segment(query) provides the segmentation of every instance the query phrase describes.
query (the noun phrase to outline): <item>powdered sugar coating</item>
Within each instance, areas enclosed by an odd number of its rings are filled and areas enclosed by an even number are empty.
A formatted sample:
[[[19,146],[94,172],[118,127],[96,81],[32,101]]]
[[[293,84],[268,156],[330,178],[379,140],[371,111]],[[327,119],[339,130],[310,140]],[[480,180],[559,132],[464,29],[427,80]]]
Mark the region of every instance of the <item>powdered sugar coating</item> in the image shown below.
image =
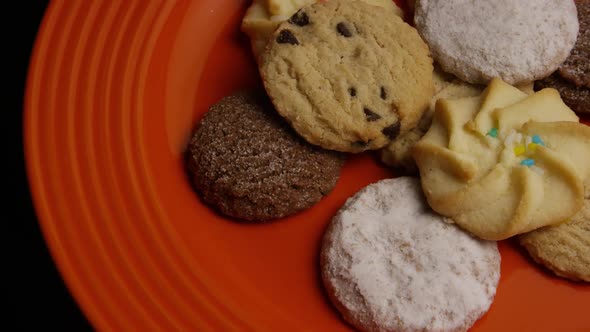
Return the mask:
[[[483,241],[473,238],[453,225],[443,222],[443,218],[430,210],[422,194],[418,179],[402,177],[394,179],[387,179],[368,186],[349,199],[334,218],[325,234],[321,257],[323,281],[332,301],[350,324],[364,331],[465,331],[488,310],[495,294],[500,274],[500,256],[495,242]]]
[[[416,4],[415,19],[416,27],[431,49],[432,55],[445,71],[452,73],[464,80],[473,83],[486,84],[491,78],[498,77],[511,84],[527,83],[548,76],[566,59],[574,45],[579,28],[575,3],[571,0],[506,0],[484,1],[449,0],[418,0]]]

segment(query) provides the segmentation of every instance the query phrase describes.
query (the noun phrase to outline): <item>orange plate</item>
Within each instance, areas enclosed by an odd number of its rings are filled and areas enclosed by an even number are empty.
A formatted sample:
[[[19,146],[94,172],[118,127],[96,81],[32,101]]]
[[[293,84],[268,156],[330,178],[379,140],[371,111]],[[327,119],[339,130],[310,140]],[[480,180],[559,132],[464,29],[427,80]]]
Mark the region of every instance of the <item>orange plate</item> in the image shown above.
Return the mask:
[[[325,297],[319,277],[318,250],[323,229],[346,198],[369,183],[393,175],[370,154],[357,155],[347,162],[336,189],[316,206],[288,219],[262,225],[249,225],[224,219],[202,204],[189,185],[183,169],[182,152],[190,130],[211,104],[238,88],[260,84],[246,38],[239,32],[239,23],[248,2],[233,0],[163,1],[131,1],[55,1],[50,4],[39,33],[30,68],[26,98],[25,129],[28,170],[35,205],[46,241],[67,285],[93,325],[100,330],[131,331],[206,331],[286,331],[336,331],[349,329]],[[589,330],[590,287],[556,278],[534,264],[512,241],[501,242],[502,276],[491,311],[475,325],[473,331],[572,331]]]

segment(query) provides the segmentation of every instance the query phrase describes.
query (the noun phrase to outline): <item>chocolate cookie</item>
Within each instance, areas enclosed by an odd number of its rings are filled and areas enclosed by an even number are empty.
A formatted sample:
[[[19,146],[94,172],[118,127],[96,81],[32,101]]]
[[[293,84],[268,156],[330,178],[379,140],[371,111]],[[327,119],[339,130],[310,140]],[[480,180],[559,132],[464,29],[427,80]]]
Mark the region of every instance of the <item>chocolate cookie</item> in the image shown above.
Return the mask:
[[[251,221],[263,221],[284,217],[306,209],[315,204],[335,187],[344,158],[338,153],[323,150],[307,143],[296,134],[273,109],[265,95],[251,92],[241,92],[224,98],[212,106],[197,126],[188,146],[187,164],[190,178],[203,200],[228,216]]]
[[[349,152],[358,152],[380,148],[415,126],[428,105],[434,89],[432,78],[433,67],[428,48],[416,31],[393,12],[359,1],[332,0],[314,4],[301,9],[278,27],[260,60],[260,70],[266,90],[279,113],[288,120],[295,130],[309,142],[327,149]]]
[[[557,89],[565,103],[574,111],[580,113],[590,113],[590,0],[578,0],[576,3],[580,28],[575,46],[566,61],[560,66],[558,70],[548,77],[535,83],[535,89],[538,90],[549,87]]]

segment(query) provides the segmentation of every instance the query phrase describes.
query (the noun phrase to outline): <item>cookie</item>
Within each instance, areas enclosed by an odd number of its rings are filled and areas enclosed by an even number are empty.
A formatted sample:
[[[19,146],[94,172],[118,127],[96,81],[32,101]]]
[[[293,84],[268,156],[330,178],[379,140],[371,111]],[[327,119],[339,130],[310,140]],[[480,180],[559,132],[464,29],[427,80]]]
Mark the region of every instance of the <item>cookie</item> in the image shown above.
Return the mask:
[[[292,14],[303,7],[312,3],[318,2],[318,0],[265,0],[267,8],[272,15],[283,15]],[[403,14],[402,10],[391,0],[362,0],[362,1],[372,5],[378,6],[384,8],[384,9],[393,11],[397,15],[401,17]]]
[[[264,49],[278,25],[291,17],[299,9],[310,4],[317,2],[317,0],[254,0],[246,12],[242,20],[241,29],[247,34],[250,39],[252,50],[257,60]],[[404,12],[391,0],[361,0],[367,3],[382,7],[386,10],[394,12],[398,16],[402,17]]]
[[[332,220],[324,235],[320,257],[322,278],[330,299],[348,322],[361,331],[465,331],[488,310],[494,298],[500,275],[500,255],[495,242],[483,241],[473,238],[430,210],[425,201],[418,180],[410,177],[402,177],[378,181],[366,187],[349,199]]]
[[[480,85],[475,85],[464,82],[451,75],[435,69],[434,74],[435,95],[431,99],[429,109],[424,113],[417,126],[386,146],[380,150],[380,157],[382,162],[408,174],[417,174],[418,170],[414,160],[411,154],[411,150],[417,141],[422,138],[431,125],[436,101],[440,99],[449,99],[474,96],[478,95],[483,91],[484,87]]]
[[[560,66],[558,70],[548,77],[539,81],[535,82],[535,89],[539,90],[545,88],[551,87],[557,89],[565,103],[576,112],[581,113],[590,113],[590,0],[578,0],[576,3],[578,13],[579,25],[580,26],[577,41],[571,53],[564,63]]]
[[[326,151],[309,144],[299,137],[272,108],[265,95],[252,92],[241,92],[222,99],[211,107],[196,127],[187,149],[188,172],[194,186],[204,201],[228,216],[251,221],[263,221],[285,217],[313,206],[332,190],[336,184],[343,161],[342,156],[331,151]]]
[[[381,7],[386,10],[389,11],[402,18],[404,17],[404,13],[401,8],[397,6],[395,2],[392,0],[361,0],[361,1],[371,5]]]
[[[590,282],[590,197],[586,197],[583,208],[569,221],[561,225],[542,228],[519,236],[519,243],[524,246],[533,259],[540,264],[545,266],[559,276],[573,280]]]
[[[251,48],[256,59],[257,59],[264,49],[278,25],[288,19],[298,9],[306,5],[311,4],[316,2],[316,0],[284,0],[280,1],[254,0],[247,10],[242,20],[241,26],[241,30],[247,34],[250,40]]]
[[[578,31],[578,23],[575,5],[572,0],[501,0],[495,1],[433,0],[418,0],[415,5],[414,24],[430,47],[434,60],[440,64],[444,70],[453,74],[465,81],[476,84],[487,84],[492,78],[497,77],[512,85],[530,82],[546,77],[558,68],[568,56],[574,45]]]
[[[395,14],[360,1],[332,0],[303,8],[278,27],[260,60],[260,70],[264,85],[277,110],[293,127],[297,132],[309,142],[327,149],[349,152],[358,152],[380,148],[415,126],[425,110],[433,93],[432,62],[426,45],[415,30]]]
[[[417,175],[418,169],[411,154],[411,150],[417,141],[422,138],[431,125],[436,102],[440,99],[453,99],[480,95],[486,86],[471,84],[463,81],[450,74],[444,72],[435,64],[434,76],[435,94],[431,100],[429,108],[423,115],[418,125],[414,128],[403,135],[380,150],[380,158],[383,163],[409,175]],[[518,87],[518,89],[530,95],[534,93],[532,82]]]
[[[584,86],[590,89],[590,4],[590,0],[578,0],[575,2],[577,10],[579,25],[579,30],[576,42],[570,54],[564,63],[559,68],[560,75],[577,86]]]
[[[555,89],[545,89],[529,95],[498,79],[494,79],[480,96],[449,100],[443,99],[437,102],[432,124],[428,131],[413,148],[412,153],[420,172],[422,185],[430,206],[437,212],[452,219],[463,229],[482,239],[501,240],[545,226],[556,225],[571,217],[581,209],[584,197],[584,183],[590,179],[590,127],[580,123],[575,113],[564,104]]]
[[[276,16],[286,16],[283,21],[287,19],[294,13],[301,8],[310,4],[317,2],[317,0],[264,0],[266,7],[271,15]]]
[[[555,72],[548,77],[540,81],[535,81],[535,89],[540,90],[546,88],[553,88],[558,90],[565,103],[577,113],[590,113],[590,88],[585,86],[576,86],[561,76],[560,76],[559,72]]]

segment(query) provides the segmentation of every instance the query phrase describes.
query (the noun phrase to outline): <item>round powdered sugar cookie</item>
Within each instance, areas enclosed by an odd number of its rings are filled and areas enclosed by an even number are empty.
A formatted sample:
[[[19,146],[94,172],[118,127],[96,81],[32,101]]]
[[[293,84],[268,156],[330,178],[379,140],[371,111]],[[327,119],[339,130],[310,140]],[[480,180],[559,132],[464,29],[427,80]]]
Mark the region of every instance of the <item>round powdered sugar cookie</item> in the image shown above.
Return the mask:
[[[484,84],[494,77],[498,77],[512,85],[529,82],[548,76],[565,61],[574,45],[579,27],[575,3],[571,0],[505,0],[483,1],[447,0],[417,0],[414,19],[416,27],[429,46],[433,57],[445,70],[468,82]]]
[[[348,200],[331,222],[324,236],[321,254],[321,267],[324,284],[331,300],[348,322],[363,331],[465,331],[488,310],[495,295],[500,275],[500,255],[495,242],[478,240],[465,233],[430,210],[420,188],[419,180],[408,177],[382,180],[366,187]]]

